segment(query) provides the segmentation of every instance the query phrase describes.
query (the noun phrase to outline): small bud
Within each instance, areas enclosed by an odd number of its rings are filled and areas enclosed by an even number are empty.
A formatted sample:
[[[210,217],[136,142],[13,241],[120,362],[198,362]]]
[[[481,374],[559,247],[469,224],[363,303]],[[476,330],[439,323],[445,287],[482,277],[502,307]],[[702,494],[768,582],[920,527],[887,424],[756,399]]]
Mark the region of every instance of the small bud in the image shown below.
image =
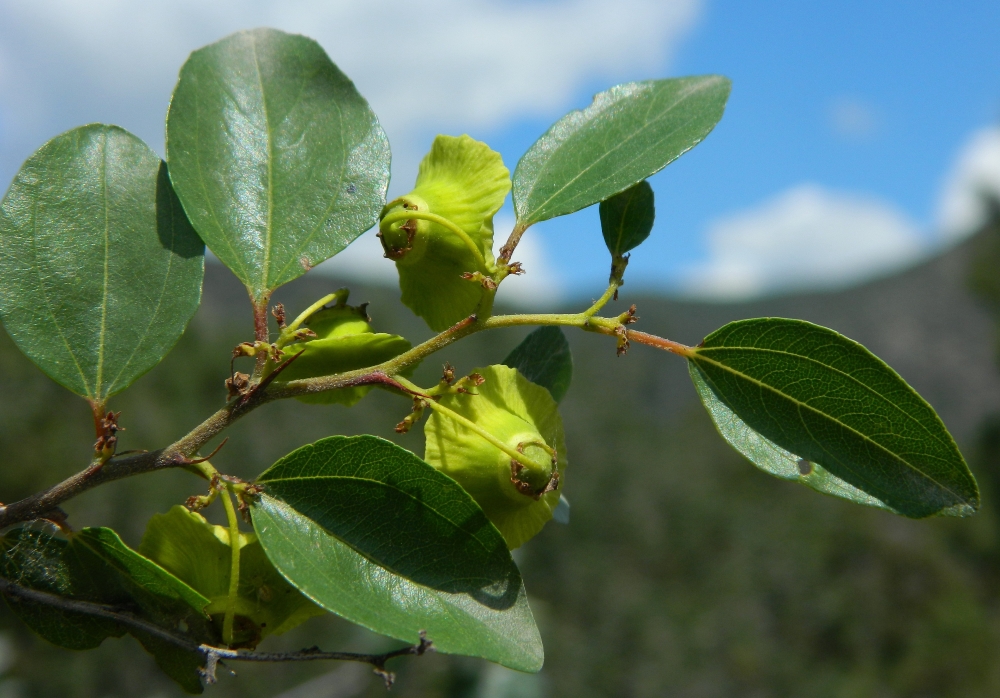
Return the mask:
[[[284,307],[282,303],[277,303],[272,309],[272,314],[276,320],[280,329],[285,329],[286,325],[286,316]]]
[[[403,303],[425,320],[432,329],[440,331],[475,312],[488,285],[463,283],[463,274],[489,275],[493,265],[493,217],[502,205],[511,186],[509,171],[503,164],[501,156],[486,145],[466,135],[455,137],[441,135],[436,138],[430,152],[422,161],[414,191],[391,202],[383,209],[379,234],[386,256],[396,261]],[[445,224],[420,217],[420,213],[440,217],[465,233],[477,250],[470,249],[469,244]]]
[[[551,517],[560,499],[558,489],[566,467],[564,435],[556,404],[546,389],[532,383],[512,368],[497,365],[476,369],[477,394],[451,393],[440,396],[440,403],[467,418],[524,457],[518,461],[474,431],[436,411],[429,417],[425,427],[426,442],[425,460],[460,483],[497,527],[511,549],[518,547],[538,533]]]
[[[241,372],[236,372],[228,379],[226,379],[225,383],[227,390],[227,400],[241,395],[245,392],[249,385],[249,375]]]

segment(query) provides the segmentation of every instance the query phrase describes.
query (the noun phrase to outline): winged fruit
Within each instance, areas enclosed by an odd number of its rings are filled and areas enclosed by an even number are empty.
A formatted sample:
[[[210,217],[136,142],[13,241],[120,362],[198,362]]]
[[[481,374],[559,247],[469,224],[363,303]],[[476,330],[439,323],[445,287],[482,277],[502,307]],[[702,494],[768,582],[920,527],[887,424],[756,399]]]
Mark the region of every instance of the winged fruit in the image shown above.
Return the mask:
[[[567,463],[562,423],[555,403],[548,390],[529,381],[514,369],[499,364],[474,370],[486,380],[477,388],[478,393],[451,393],[440,397],[440,404],[466,418],[523,457],[516,459],[472,429],[438,411],[432,413],[425,426],[425,461],[457,481],[476,501],[501,533],[511,549],[518,547],[538,533],[551,518],[560,498],[559,492]]]
[[[396,335],[373,332],[365,306],[353,307],[342,302],[334,306],[321,309],[307,318],[305,325],[318,336],[313,339],[283,348],[285,359],[301,354],[281,372],[278,378],[282,382],[345,372],[378,364],[398,356],[411,348],[411,343],[404,338]],[[340,403],[351,407],[371,390],[371,386],[360,386],[301,396],[297,399],[304,402],[318,404]]]
[[[207,610],[221,630],[228,594],[230,574],[231,542],[228,528],[208,523],[204,517],[177,504],[165,514],[155,514],[149,522],[138,551],[211,600]],[[251,533],[241,533],[239,542],[241,555],[235,630],[238,647],[253,647],[268,635],[284,633],[311,617],[325,612],[285,580],[269,561],[255,535]]]
[[[510,174],[499,153],[466,135],[456,137],[439,135],[421,163],[414,191],[389,203],[382,211],[379,234],[386,256],[394,260],[399,274],[402,302],[436,331],[441,331],[475,312],[490,284],[488,277],[495,271],[493,252],[493,217],[501,207],[511,187]]]

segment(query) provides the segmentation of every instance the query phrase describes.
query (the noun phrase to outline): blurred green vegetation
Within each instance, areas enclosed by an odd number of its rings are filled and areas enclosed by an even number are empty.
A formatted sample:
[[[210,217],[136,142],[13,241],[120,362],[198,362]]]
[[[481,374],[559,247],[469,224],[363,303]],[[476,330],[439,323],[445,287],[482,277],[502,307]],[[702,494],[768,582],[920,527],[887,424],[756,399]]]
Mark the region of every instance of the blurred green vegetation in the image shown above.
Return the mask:
[[[1000,269],[1000,226],[993,226],[949,255],[897,277],[838,294],[817,294],[723,307],[640,298],[641,327],[689,343],[735,316],[781,314],[821,321],[871,346],[929,398],[958,437],[983,490],[983,509],[975,518],[911,521],[837,500],[759,473],[720,439],[695,398],[681,360],[639,346],[619,360],[607,338],[570,333],[576,366],[573,383],[562,405],[570,462],[564,486],[573,509],[569,526],[551,524],[517,554],[546,646],[546,666],[538,677],[516,674],[477,660],[436,655],[395,661],[398,679],[391,695],[460,698],[635,696],[727,697],[832,696],[1000,696],[1000,398],[989,338],[994,332],[991,316],[967,289],[1000,288],[990,270]],[[165,446],[222,404],[231,347],[249,336],[250,314],[238,284],[218,266],[209,268],[203,307],[169,358],[110,404],[122,413],[121,450]],[[86,463],[93,437],[86,403],[49,381],[0,336],[0,499],[13,501],[77,471]],[[74,698],[181,695],[133,640],[107,640],[99,650],[83,654],[50,647],[27,631],[3,607],[0,616],[0,698],[55,696]],[[236,425],[214,463],[222,471],[249,478],[298,445],[331,434],[376,433],[422,454],[422,430],[398,437],[392,428],[410,408],[405,401],[377,390],[354,407],[305,405],[292,401],[265,406]],[[88,493],[64,506],[74,526],[110,525],[135,546],[149,516],[204,490],[203,481],[172,470],[122,481]],[[206,695],[305,698],[385,695],[381,682],[363,666],[309,663],[293,665],[234,665]],[[399,645],[332,617],[313,619],[286,636],[270,639],[260,649],[323,648],[374,651]],[[416,382],[432,383],[446,358],[462,370],[501,360],[527,330],[476,335],[420,366]],[[387,290],[354,290],[352,302],[369,301],[376,330],[402,333],[416,342],[430,334]],[[278,296],[293,314],[337,284],[321,278],[297,281]],[[970,253],[976,263],[966,278]]]

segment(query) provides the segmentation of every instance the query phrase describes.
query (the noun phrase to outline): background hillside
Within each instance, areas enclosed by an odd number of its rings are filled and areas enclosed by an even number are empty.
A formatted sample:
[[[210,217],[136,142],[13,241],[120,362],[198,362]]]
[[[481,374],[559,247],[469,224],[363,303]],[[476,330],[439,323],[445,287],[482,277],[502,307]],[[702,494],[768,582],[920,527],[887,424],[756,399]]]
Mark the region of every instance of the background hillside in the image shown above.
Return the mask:
[[[697,400],[682,360],[642,346],[617,359],[607,338],[570,332],[576,375],[563,405],[570,462],[564,488],[573,508],[569,526],[551,525],[517,554],[546,645],[546,665],[540,677],[525,677],[468,659],[434,656],[399,663],[395,696],[555,696],[994,696],[1000,694],[1000,538],[995,505],[1000,492],[1000,391],[994,318],[1000,233],[990,226],[958,247],[904,273],[841,292],[795,295],[741,304],[705,304],[642,296],[626,285],[619,305],[638,304],[641,329],[692,344],[731,319],[770,315],[805,319],[836,329],[878,353],[934,405],[961,445],[983,489],[983,509],[974,519],[912,521],[835,500],[758,472],[720,440]],[[120,449],[157,448],[177,437],[222,403],[231,347],[248,336],[250,312],[241,287],[226,270],[209,266],[202,307],[179,345],[162,364],[111,403],[126,427]],[[12,501],[80,469],[88,457],[92,436],[88,409],[24,359],[5,335],[0,338],[0,498]],[[0,608],[0,696],[166,696],[178,693],[132,640],[109,640],[95,653],[69,653],[49,647],[21,626]],[[251,478],[285,452],[322,436],[373,431],[422,454],[422,431],[399,437],[391,429],[409,408],[400,398],[374,392],[353,409],[274,403],[250,415],[230,432],[231,440],[212,462],[223,471]],[[72,525],[111,525],[136,545],[147,517],[201,490],[201,482],[182,472],[163,472],[103,487],[66,505]],[[362,667],[319,665],[236,667],[239,678],[225,677],[209,696],[325,696],[384,695],[381,684]],[[432,382],[447,358],[462,371],[501,360],[525,331],[476,335],[419,368],[417,381]],[[332,618],[313,620],[270,646],[373,649],[388,642]],[[351,302],[369,301],[376,328],[420,340],[430,333],[399,304],[395,291],[354,288]],[[335,279],[319,277],[291,283],[278,297],[292,313],[337,286]]]

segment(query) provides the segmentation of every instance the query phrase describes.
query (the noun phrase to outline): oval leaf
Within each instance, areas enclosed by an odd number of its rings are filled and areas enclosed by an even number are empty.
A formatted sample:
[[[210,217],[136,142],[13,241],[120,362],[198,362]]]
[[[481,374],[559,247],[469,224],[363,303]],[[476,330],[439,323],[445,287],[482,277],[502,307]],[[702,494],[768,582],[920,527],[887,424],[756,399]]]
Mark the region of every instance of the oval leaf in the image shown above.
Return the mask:
[[[264,550],[275,566],[293,584],[322,607],[374,631],[409,642],[416,642],[421,629],[441,652],[478,656],[523,671],[537,671],[542,665],[542,646],[518,571],[501,536],[470,497],[458,484],[397,445],[374,436],[331,437],[297,450],[276,463],[257,480],[265,492],[251,508],[254,526]]]
[[[377,222],[388,185],[390,154],[388,141],[368,103],[314,40],[270,28],[237,33],[192,53],[184,65],[170,105],[167,122],[167,152],[172,181],[194,225],[215,255],[238,276],[256,301],[338,252]]]
[[[599,209],[602,231],[609,252],[616,258],[633,249],[643,242],[650,235],[655,215],[653,190],[646,180],[600,203]]]
[[[513,197],[519,227],[524,228],[534,223],[570,213],[607,199],[649,177],[703,140],[722,117],[731,84],[727,77],[708,75],[621,84],[596,95],[592,104],[583,110],[571,112],[553,125],[522,157],[513,175]]]
[[[118,127],[97,124],[76,128],[49,141],[24,163],[0,206],[0,318],[19,348],[49,376],[72,391],[98,403],[120,391],[159,362],[178,339],[199,304],[204,267],[204,245],[192,229],[170,185],[165,165],[140,139]]]
[[[572,358],[568,342],[560,328],[555,326],[542,326],[528,334],[525,338],[503,361],[503,365],[516,369],[531,382],[546,388],[558,404],[562,400],[571,382],[573,369]]]
[[[968,515],[979,506],[978,487],[953,439],[933,409],[889,367],[862,346],[833,331],[804,321],[764,318],[730,323],[712,334],[688,356],[709,389],[740,420],[778,448],[814,464],[899,513],[914,518],[939,514]]]
[[[700,371],[693,363],[689,363],[689,371],[699,396],[720,434],[731,446],[761,470],[781,479],[798,482],[820,492],[843,498],[856,503],[899,513],[876,498],[841,480],[819,465],[801,458],[781,448],[752,429],[721,401],[709,387]]]

